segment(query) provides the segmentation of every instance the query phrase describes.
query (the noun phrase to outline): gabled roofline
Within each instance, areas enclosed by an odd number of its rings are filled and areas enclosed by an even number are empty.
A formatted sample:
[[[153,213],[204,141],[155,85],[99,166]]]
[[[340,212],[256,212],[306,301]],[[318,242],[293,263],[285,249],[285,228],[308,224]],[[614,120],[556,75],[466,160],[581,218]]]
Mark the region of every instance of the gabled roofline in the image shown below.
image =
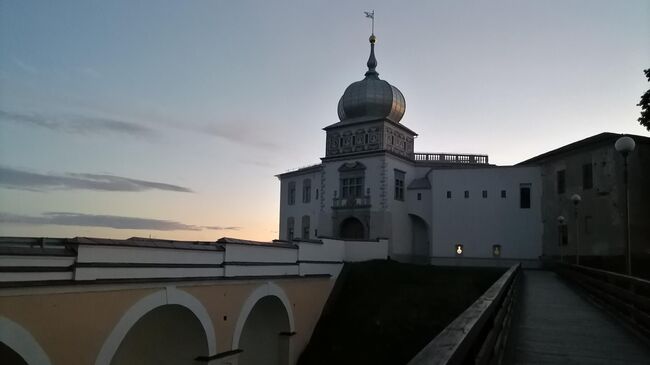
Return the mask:
[[[636,143],[650,144],[650,137],[628,134],[622,134],[607,132],[603,132],[566,145],[525,160],[515,165],[534,164],[539,163],[560,155],[591,146],[597,146],[609,144],[613,147],[615,141],[622,136],[629,136],[633,138]]]

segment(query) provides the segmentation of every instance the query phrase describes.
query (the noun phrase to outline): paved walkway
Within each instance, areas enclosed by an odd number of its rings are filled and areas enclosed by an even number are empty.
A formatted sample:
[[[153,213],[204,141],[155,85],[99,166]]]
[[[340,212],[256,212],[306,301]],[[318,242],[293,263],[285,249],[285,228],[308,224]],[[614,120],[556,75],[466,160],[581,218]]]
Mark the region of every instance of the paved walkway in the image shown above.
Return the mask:
[[[650,347],[621,325],[612,317],[579,295],[553,272],[528,270],[523,272],[522,284],[517,310],[513,319],[512,330],[504,363],[516,364],[650,364]]]

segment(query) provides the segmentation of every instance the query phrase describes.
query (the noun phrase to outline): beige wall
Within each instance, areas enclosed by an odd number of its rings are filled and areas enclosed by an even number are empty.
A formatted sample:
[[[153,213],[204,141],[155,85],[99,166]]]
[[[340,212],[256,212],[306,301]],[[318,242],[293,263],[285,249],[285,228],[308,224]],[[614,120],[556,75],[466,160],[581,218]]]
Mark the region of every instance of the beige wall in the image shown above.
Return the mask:
[[[217,352],[231,351],[234,331],[243,305],[254,290],[268,282],[259,280],[242,280],[238,281],[223,281],[147,284],[113,284],[90,286],[49,287],[0,290],[0,314],[21,326],[30,333],[47,354],[53,364],[94,364],[103,344],[124,313],[141,299],[168,286],[173,286],[192,295],[207,309],[215,331]],[[333,285],[333,280],[326,278],[292,278],[273,281],[284,291],[292,309],[296,335],[291,338],[294,363],[309,340]]]

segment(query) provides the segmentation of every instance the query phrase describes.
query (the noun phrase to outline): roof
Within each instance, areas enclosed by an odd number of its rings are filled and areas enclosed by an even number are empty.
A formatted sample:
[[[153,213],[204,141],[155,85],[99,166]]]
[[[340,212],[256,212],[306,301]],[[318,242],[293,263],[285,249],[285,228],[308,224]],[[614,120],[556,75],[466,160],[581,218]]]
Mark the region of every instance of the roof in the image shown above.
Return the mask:
[[[578,141],[577,141],[561,147],[536,156],[521,162],[517,165],[529,164],[542,162],[555,157],[581,149],[609,144],[613,147],[615,141],[619,138],[626,135],[631,137],[638,143],[650,144],[650,137],[628,134],[620,134],[608,132],[604,132]]]
[[[223,237],[216,241],[221,244],[233,244],[254,245],[259,246],[278,247],[293,248],[297,248],[297,246],[291,243],[285,241],[281,241],[277,240],[272,242],[258,241],[247,240],[227,237]]]
[[[431,185],[427,177],[421,177],[423,178],[419,178],[415,179],[409,184],[407,189],[411,190],[422,189],[431,189]]]
[[[296,176],[320,171],[322,169],[323,165],[324,164],[316,164],[308,166],[290,170],[286,172],[276,175],[274,175],[278,178],[282,178],[292,176]]]
[[[365,123],[370,122],[388,122],[392,127],[399,128],[415,136],[419,135],[407,127],[400,123],[396,122],[383,118],[373,118],[375,117],[369,118],[362,117],[358,118],[342,121],[337,122],[333,124],[327,126],[322,129],[326,131],[340,127],[346,127]]]
[[[174,249],[197,250],[207,250],[211,251],[220,250],[224,250],[215,241],[182,241],[133,237],[125,240],[117,239],[82,237],[76,237],[67,241],[72,244],[89,245],[123,246],[157,248]]]

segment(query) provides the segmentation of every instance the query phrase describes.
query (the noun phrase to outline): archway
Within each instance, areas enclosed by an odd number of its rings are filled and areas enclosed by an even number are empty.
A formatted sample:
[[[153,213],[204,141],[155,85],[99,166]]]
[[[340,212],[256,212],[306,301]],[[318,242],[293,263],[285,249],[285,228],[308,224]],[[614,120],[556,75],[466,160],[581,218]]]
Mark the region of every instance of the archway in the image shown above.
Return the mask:
[[[295,330],[292,307],[286,294],[280,287],[272,282],[267,282],[254,290],[245,301],[238,317],[233,336],[232,350],[244,350],[240,356],[238,364],[290,364],[290,335]],[[265,357],[261,360],[255,356],[263,356],[265,349],[259,349],[258,344],[268,347],[276,344],[273,357]],[[258,336],[268,341],[257,342],[252,341]],[[268,327],[260,332],[255,329],[260,327]]]
[[[208,312],[198,299],[186,292],[171,286],[149,295],[141,299],[127,310],[113,329],[100,350],[95,365],[104,365],[124,363],[112,361],[117,357],[117,353],[125,351],[131,346],[126,342],[128,337],[133,337],[130,330],[135,329],[136,333],[142,333],[151,329],[147,325],[158,322],[150,318],[162,317],[164,324],[167,317],[172,317],[171,322],[177,315],[192,323],[198,322],[202,333],[202,337],[197,335],[193,328],[194,337],[201,337],[200,343],[201,349],[205,343],[205,351],[193,354],[192,360],[198,356],[210,356],[216,354],[216,341],[214,328]],[[171,333],[166,333],[172,338],[182,337],[182,332],[174,329]],[[135,360],[131,363],[160,363],[154,360],[142,362]],[[127,343],[125,349],[121,349],[123,343]],[[170,362],[162,363],[178,363],[177,359]],[[190,347],[188,352],[194,351],[194,347]],[[124,358],[124,354],[119,356],[120,360]],[[159,307],[161,310],[154,312]],[[149,317],[150,312],[154,313]],[[182,338],[181,342],[186,343]]]
[[[362,222],[358,219],[354,217],[349,217],[341,222],[339,232],[339,236],[344,239],[365,239],[365,229]]]
[[[5,317],[0,317],[0,358],[3,364],[14,365],[21,365],[25,364],[32,365],[38,364],[49,365],[50,361],[47,355],[34,338],[25,328]]]
[[[411,244],[412,250],[412,254],[415,260],[419,261],[422,260],[427,260],[430,255],[430,241],[427,223],[420,217],[416,215],[410,214],[409,215],[411,223],[411,233],[412,240]]]
[[[290,347],[289,346],[288,338],[283,338],[290,334],[289,320],[288,315],[281,300],[274,296],[265,296],[256,303],[245,322],[241,335],[239,346],[243,351],[240,356],[238,364],[243,365],[252,365],[261,364],[276,365],[288,363]]]
[[[153,365],[164,364],[192,364],[196,356],[204,356],[208,353],[207,340],[202,325],[195,315],[188,309],[180,305],[171,304],[155,308],[146,314],[136,322],[123,339],[111,361],[111,365],[128,364],[149,364]]]

